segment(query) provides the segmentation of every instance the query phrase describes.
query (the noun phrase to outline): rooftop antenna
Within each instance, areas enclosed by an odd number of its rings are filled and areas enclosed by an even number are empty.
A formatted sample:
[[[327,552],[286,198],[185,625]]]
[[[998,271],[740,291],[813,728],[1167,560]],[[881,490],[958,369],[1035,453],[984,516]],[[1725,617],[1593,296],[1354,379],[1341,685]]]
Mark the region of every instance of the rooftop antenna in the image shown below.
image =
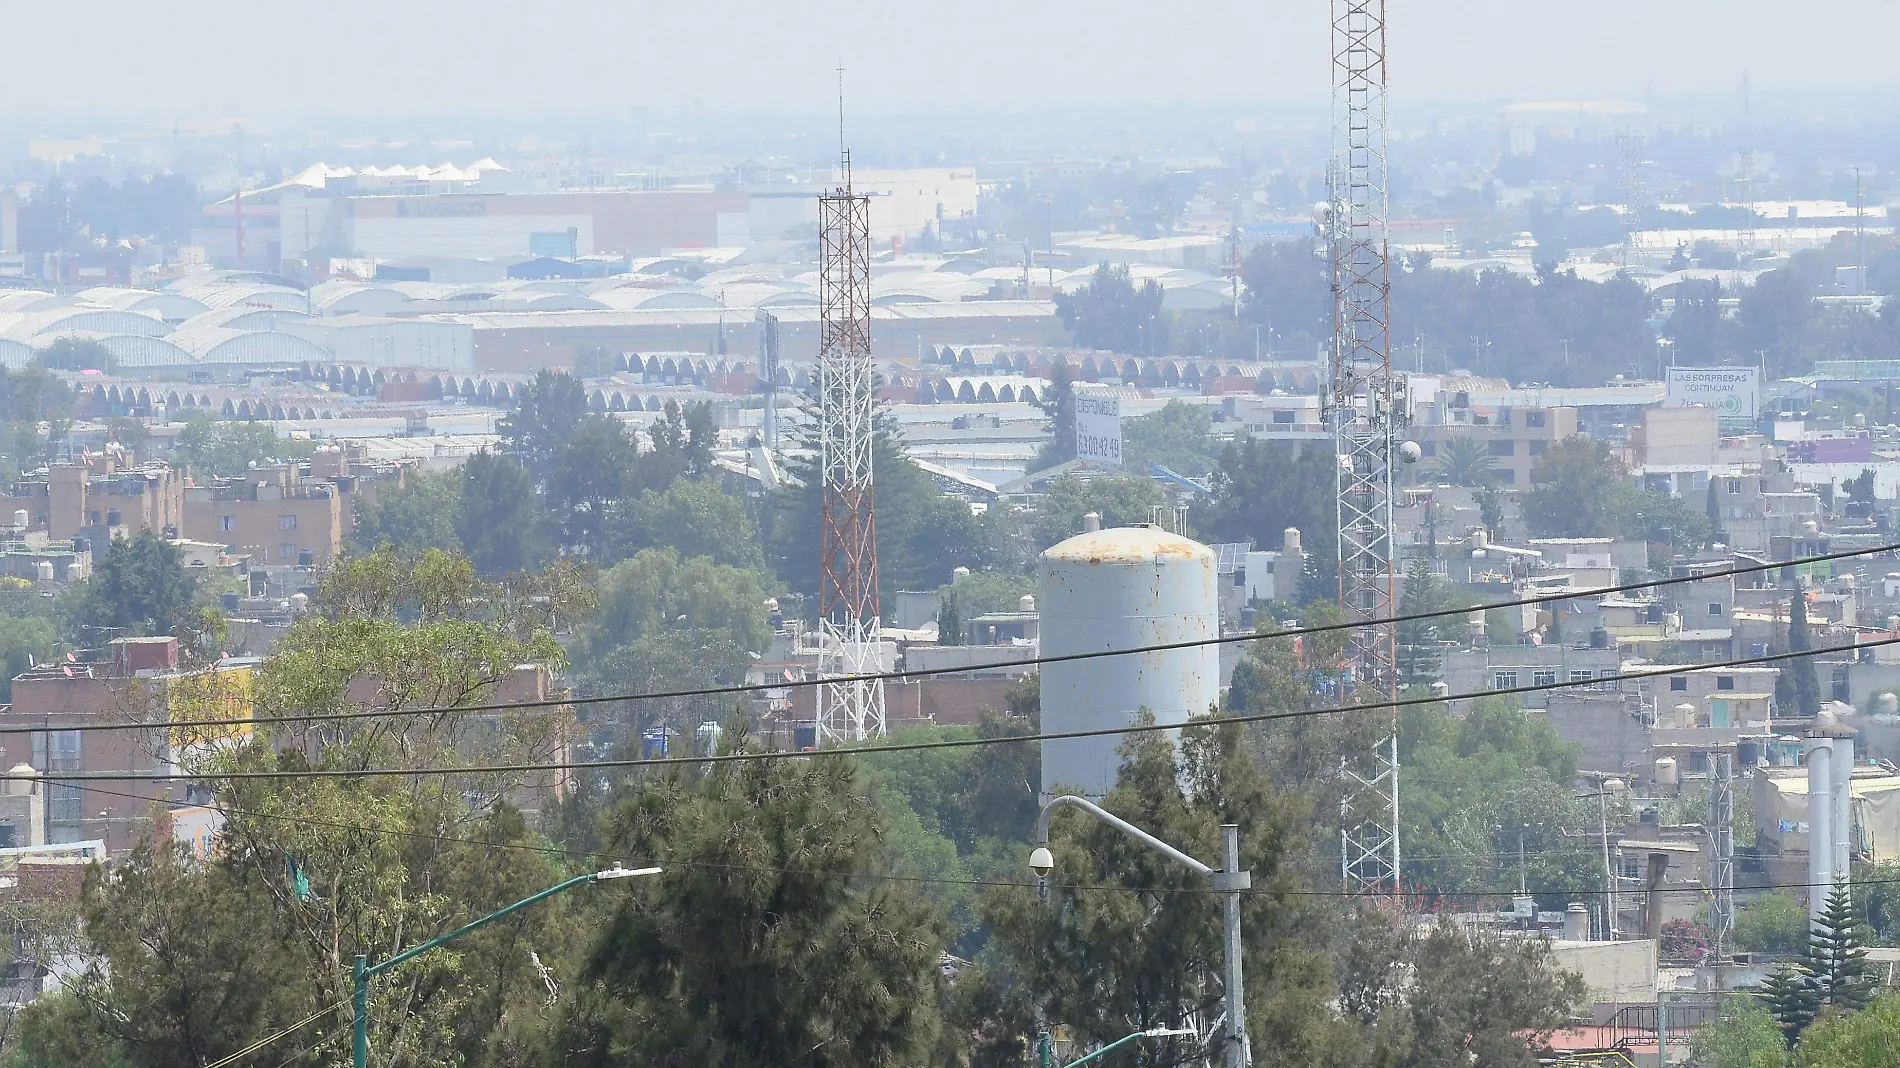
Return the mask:
[[[1740,238],[1741,250],[1741,266],[1746,267],[1747,261],[1753,257],[1757,214],[1754,187],[1756,162],[1752,139],[1750,78],[1745,68],[1742,78],[1742,120],[1743,146],[1738,149],[1737,182],[1740,187],[1740,200],[1745,211]]]
[[[836,70],[837,79],[838,121],[840,160],[842,179],[842,190],[848,194],[851,190],[851,168],[850,153],[845,140],[844,79],[845,69],[841,59]]]

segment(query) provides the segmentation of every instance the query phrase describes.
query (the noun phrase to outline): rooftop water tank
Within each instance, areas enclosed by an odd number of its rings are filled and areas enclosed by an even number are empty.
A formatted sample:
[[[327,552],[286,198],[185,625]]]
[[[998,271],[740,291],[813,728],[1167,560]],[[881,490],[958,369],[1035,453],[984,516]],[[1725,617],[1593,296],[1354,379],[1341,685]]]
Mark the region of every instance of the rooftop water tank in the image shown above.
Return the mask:
[[[1654,782],[1659,789],[1672,790],[1679,784],[1678,761],[1672,757],[1662,757],[1656,759],[1654,763]]]
[[[1218,638],[1217,556],[1207,546],[1151,525],[1085,531],[1044,552],[1039,606],[1042,655],[1050,657]],[[1145,709],[1158,724],[1177,724],[1208,711],[1217,699],[1220,681],[1218,647],[1206,646],[1046,664],[1042,674],[1042,727],[1051,734],[1128,725]],[[1087,738],[1043,742],[1042,789],[1046,797],[1061,786],[1099,797],[1113,787],[1120,765],[1120,734]]]

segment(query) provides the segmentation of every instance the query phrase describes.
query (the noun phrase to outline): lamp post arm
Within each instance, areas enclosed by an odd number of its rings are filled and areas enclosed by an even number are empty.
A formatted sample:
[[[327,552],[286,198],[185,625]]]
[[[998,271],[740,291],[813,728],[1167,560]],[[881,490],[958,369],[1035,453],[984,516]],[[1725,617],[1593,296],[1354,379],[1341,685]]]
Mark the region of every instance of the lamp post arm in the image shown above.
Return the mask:
[[[1060,795],[1049,800],[1040,810],[1037,826],[1036,845],[1046,848],[1049,838],[1049,825],[1052,812],[1062,806],[1079,808],[1136,840],[1203,876],[1215,876],[1215,870],[1164,841],[1105,810],[1084,798],[1072,795]]]
[[[1097,1059],[1124,1045],[1146,1037],[1164,1037],[1195,1034],[1191,1030],[1162,1028],[1156,1028],[1130,1034],[1096,1050],[1072,1062],[1063,1068],[1075,1068]]]
[[[582,884],[597,880],[594,873],[572,878],[471,922],[455,930],[417,945],[365,970],[364,977],[370,978],[407,961],[431,949],[463,936],[481,927],[512,914],[528,906]]]

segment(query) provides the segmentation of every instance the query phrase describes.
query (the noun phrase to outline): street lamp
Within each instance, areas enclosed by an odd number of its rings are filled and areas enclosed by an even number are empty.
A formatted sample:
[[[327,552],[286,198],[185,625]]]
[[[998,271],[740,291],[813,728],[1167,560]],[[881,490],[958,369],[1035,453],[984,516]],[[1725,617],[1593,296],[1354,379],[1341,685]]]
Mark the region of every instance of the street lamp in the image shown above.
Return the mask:
[[[1181,865],[1209,878],[1214,890],[1223,894],[1224,985],[1226,1065],[1230,1068],[1245,1068],[1251,1061],[1245,1026],[1240,927],[1240,894],[1251,887],[1251,874],[1240,867],[1238,825],[1222,824],[1223,858],[1221,869],[1214,869],[1149,833],[1078,796],[1060,794],[1044,804],[1039,813],[1035,844],[1029,863],[1038,880],[1039,897],[1046,891],[1045,880],[1054,868],[1054,857],[1048,847],[1050,816],[1059,807],[1076,807]],[[1142,1035],[1130,1035],[1117,1043],[1129,1041]]]
[[[1610,793],[1621,793],[1628,787],[1622,778],[1610,777],[1600,781],[1597,793],[1600,815],[1600,832],[1605,881],[1605,915],[1604,934],[1605,940],[1614,941],[1616,936],[1615,928],[1618,917],[1618,906],[1616,890],[1616,875],[1611,862],[1611,854],[1607,826],[1607,808],[1606,795]]]
[[[1090,1061],[1095,1060],[1124,1045],[1142,1038],[1183,1036],[1196,1034],[1191,1029],[1152,1028],[1147,1030],[1133,1033],[1098,1049],[1071,1063],[1063,1068],[1076,1068]],[[1039,1068],[1050,1068],[1048,1035],[1045,1031],[1039,1051]]]
[[[531,905],[581,885],[624,878],[657,874],[664,870],[658,867],[630,869],[617,865],[609,869],[569,879],[471,922],[455,930],[403,951],[374,966],[368,964],[366,955],[357,954],[354,961],[353,1028],[353,1068],[366,1068],[368,1057],[368,983],[369,979],[430,950]]]

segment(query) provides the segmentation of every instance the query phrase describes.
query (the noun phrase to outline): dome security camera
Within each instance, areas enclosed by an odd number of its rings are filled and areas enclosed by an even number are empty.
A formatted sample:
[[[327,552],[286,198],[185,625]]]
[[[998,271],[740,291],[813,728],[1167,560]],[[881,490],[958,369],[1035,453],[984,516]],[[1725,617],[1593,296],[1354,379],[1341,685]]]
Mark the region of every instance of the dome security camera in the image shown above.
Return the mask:
[[[1420,459],[1422,455],[1421,447],[1417,442],[1408,440],[1402,443],[1399,448],[1399,455],[1402,462],[1407,465],[1416,464]]]
[[[1039,878],[1045,878],[1053,871],[1054,862],[1053,855],[1047,847],[1039,846],[1032,851],[1029,860],[1029,865],[1035,875]]]

